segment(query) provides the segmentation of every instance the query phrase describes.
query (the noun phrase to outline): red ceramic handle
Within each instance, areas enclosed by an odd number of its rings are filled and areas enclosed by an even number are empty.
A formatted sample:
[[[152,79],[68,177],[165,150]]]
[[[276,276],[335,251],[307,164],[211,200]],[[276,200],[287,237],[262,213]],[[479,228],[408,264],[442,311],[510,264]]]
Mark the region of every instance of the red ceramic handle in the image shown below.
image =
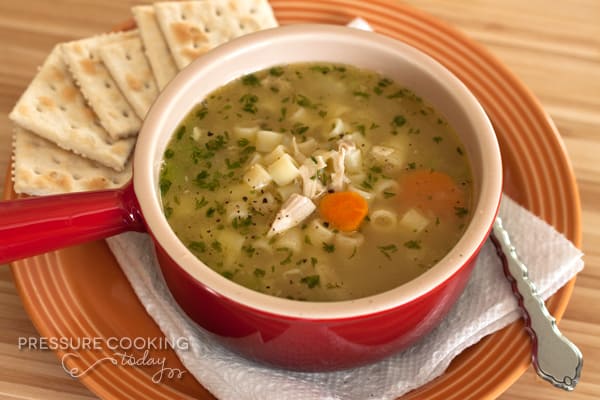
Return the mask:
[[[75,193],[70,194],[29,198],[0,202],[0,264],[31,256],[71,245],[104,238],[130,230],[144,231],[144,224],[131,183],[123,189]]]

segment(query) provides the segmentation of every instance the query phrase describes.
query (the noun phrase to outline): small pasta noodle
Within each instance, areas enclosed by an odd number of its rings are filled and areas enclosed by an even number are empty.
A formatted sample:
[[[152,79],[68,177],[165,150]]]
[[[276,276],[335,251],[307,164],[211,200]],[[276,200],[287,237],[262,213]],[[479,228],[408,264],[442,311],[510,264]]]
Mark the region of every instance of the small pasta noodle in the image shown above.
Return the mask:
[[[388,232],[396,229],[398,222],[398,215],[394,212],[390,210],[386,209],[378,209],[371,212],[370,217],[370,224],[375,230]]]
[[[323,221],[319,219],[314,219],[307,225],[306,232],[309,242],[314,245],[320,247],[322,243],[331,243],[334,237],[335,233],[324,225]]]
[[[364,236],[359,232],[354,232],[350,233],[337,233],[334,238],[334,243],[336,251],[340,256],[346,259],[352,258],[356,253],[359,248],[363,245],[364,241]]]
[[[395,180],[389,179],[380,180],[375,184],[373,189],[375,197],[378,199],[385,199],[398,193],[399,189],[399,184]]]

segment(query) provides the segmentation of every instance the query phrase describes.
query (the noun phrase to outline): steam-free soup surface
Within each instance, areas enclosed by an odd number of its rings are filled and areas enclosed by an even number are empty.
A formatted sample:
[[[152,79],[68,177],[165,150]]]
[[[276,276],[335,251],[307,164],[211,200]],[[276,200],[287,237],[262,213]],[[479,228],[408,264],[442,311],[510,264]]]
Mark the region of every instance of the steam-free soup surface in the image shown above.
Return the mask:
[[[182,242],[204,263],[227,278],[260,292],[292,299],[315,301],[332,301],[352,299],[379,293],[398,286],[422,274],[443,258],[459,239],[471,215],[472,177],[463,147],[444,117],[411,91],[376,73],[344,65],[320,64],[291,64],[253,73],[230,83],[212,93],[193,109],[175,132],[165,152],[160,181],[164,211],[170,225]]]

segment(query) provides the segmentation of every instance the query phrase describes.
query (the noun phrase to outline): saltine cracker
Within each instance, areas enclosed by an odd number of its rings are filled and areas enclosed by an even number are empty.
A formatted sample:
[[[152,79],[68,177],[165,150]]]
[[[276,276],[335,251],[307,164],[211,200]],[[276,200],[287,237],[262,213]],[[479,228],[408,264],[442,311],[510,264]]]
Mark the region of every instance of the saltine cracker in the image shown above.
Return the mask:
[[[150,5],[133,6],[131,10],[140,34],[140,36],[144,45],[145,53],[151,66],[152,71],[159,89],[162,90],[174,77],[178,71],[172,56],[158,24],[155,14],[154,7]]]
[[[143,45],[140,37],[133,37],[126,40],[110,43],[100,46],[99,51],[102,61],[123,94],[140,119],[144,118],[151,105],[159,94],[158,89],[150,66],[143,50]]]
[[[87,104],[79,89],[73,80],[62,58],[60,44],[53,49],[32,81],[18,101],[9,116],[12,121],[42,137],[57,144],[64,149],[69,150],[119,171],[123,170],[135,144],[135,138],[113,141],[99,122],[95,113]]]
[[[124,185],[131,178],[131,160],[126,166],[124,171],[118,172],[112,169],[63,149],[33,133],[15,125],[13,140],[13,180],[15,192],[20,194],[37,195],[45,195],[115,188]]]
[[[136,114],[121,92],[101,59],[99,51],[100,46],[129,39],[137,35],[137,31],[128,31],[90,37],[62,44],[63,57],[68,66],[71,73],[87,101],[98,116],[101,123],[113,140],[136,135],[141,127],[141,121]]]
[[[200,0],[196,1],[168,2],[155,3],[154,7],[159,24],[178,69],[182,69],[195,59],[209,50],[229,40],[247,33],[277,26],[273,12],[267,0]]]

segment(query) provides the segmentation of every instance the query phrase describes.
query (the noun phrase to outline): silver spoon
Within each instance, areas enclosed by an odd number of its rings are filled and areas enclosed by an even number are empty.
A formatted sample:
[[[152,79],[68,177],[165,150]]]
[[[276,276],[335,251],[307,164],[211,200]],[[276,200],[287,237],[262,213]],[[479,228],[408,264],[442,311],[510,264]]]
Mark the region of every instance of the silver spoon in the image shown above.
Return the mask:
[[[583,356],[579,349],[559,331],[555,320],[548,311],[535,286],[529,279],[526,265],[520,260],[507,232],[504,228],[499,216],[495,222],[490,237],[503,264],[505,275],[510,282],[514,293],[522,310],[526,329],[532,340],[532,361],[537,374],[555,386],[568,391],[573,390],[578,382],[580,377],[583,361]]]

